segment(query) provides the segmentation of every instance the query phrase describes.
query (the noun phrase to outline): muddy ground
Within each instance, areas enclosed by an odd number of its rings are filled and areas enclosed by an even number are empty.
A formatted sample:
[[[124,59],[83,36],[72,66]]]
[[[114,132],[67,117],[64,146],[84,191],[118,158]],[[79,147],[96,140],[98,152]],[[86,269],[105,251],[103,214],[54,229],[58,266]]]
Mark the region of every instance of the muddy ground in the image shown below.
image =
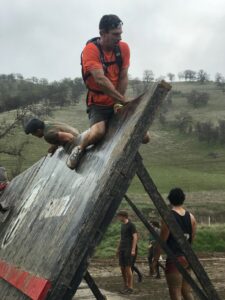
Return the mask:
[[[137,275],[134,276],[134,286],[135,290],[134,294],[126,298],[130,299],[147,300],[147,299],[160,300],[165,300],[169,299],[169,296],[164,274],[161,269],[161,279],[157,279],[149,277],[149,272],[146,260],[138,260],[137,265],[143,274],[143,282],[137,284]],[[96,281],[99,287],[103,289],[114,293],[120,295],[119,290],[123,287],[122,283],[122,279],[120,275],[120,270],[117,264],[117,260],[109,260],[101,261],[93,260],[90,265],[89,270],[92,275]],[[209,276],[217,290],[221,298],[221,300],[225,300],[225,253],[219,255],[208,257],[202,257],[201,261]]]

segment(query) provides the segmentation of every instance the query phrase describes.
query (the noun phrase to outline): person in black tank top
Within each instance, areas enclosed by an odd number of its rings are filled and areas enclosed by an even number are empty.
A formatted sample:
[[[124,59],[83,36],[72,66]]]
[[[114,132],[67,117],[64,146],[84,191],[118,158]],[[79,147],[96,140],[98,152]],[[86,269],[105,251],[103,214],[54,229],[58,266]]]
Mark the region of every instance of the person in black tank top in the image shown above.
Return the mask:
[[[193,215],[189,212],[183,208],[183,203],[185,199],[185,195],[181,188],[175,188],[170,191],[168,198],[171,205],[171,211],[174,217],[181,228],[185,236],[190,244],[191,244],[195,236],[196,226],[196,221]],[[165,273],[171,300],[182,300],[182,296],[184,300],[194,300],[191,287],[189,285],[183,278],[182,274],[180,274],[175,265],[172,259],[168,255],[166,262],[166,266]],[[179,263],[190,272],[189,264],[186,259],[182,250],[170,232],[166,224],[162,221],[160,236],[161,239],[165,241],[176,257]],[[155,256],[153,260],[153,269],[154,269],[159,258],[160,254],[160,247],[158,246]]]

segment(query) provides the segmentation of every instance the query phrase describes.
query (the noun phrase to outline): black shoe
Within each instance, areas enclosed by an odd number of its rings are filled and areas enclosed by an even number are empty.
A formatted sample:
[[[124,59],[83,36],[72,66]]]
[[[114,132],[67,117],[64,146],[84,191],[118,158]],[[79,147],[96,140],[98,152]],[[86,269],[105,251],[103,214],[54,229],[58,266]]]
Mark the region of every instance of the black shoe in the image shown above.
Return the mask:
[[[123,289],[119,290],[119,293],[124,294],[124,292],[127,292],[125,291],[129,288],[125,287]]]
[[[8,207],[3,207],[1,203],[0,205],[0,212],[4,214],[5,213],[10,210],[10,209],[9,205]]]
[[[138,283],[141,283],[143,280],[143,275],[141,273],[138,277]]]
[[[135,291],[131,288],[128,288],[123,291],[120,292],[124,295],[129,295],[133,293]]]

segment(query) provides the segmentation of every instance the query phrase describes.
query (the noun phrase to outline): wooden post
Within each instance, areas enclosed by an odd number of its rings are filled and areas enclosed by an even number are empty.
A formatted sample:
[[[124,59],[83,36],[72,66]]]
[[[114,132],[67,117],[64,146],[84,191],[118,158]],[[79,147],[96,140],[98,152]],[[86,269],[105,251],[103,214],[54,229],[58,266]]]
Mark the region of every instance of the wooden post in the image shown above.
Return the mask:
[[[88,271],[86,271],[86,275],[85,273],[84,278],[86,282],[91,290],[93,294],[97,300],[106,300],[106,298],[101,292],[96,284],[94,280]]]
[[[160,214],[162,218],[168,226],[171,232],[184,253],[184,254],[196,276],[197,277],[209,300],[218,300],[220,299],[206,272],[193,251],[190,245],[185,238],[180,227],[178,225],[170,210],[168,208],[162,197],[145,167],[142,162],[142,159],[139,153],[136,156],[136,160],[138,165],[137,170],[137,175],[142,183],[146,191],[149,195],[152,201]]]

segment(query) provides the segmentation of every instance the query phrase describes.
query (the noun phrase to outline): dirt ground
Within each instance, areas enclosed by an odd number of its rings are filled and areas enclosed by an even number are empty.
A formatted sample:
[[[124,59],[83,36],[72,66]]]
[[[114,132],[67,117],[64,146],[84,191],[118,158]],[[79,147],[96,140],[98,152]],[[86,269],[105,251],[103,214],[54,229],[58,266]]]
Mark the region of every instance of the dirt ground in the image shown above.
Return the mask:
[[[161,279],[157,279],[149,277],[149,272],[146,260],[139,260],[137,263],[138,268],[140,269],[143,274],[143,282],[137,284],[137,277],[135,273],[134,280],[134,286],[135,290],[133,294],[126,298],[137,300],[145,300],[149,299],[158,300],[170,300],[164,274],[162,269],[161,272]],[[89,270],[99,287],[105,290],[113,293],[122,296],[118,291],[123,287],[122,283],[122,279],[120,275],[120,270],[117,264],[116,260],[111,260],[99,261],[93,260],[90,265]],[[202,257],[201,261],[203,265],[214,285],[218,293],[221,298],[221,300],[225,299],[225,253],[219,255],[208,257]]]

